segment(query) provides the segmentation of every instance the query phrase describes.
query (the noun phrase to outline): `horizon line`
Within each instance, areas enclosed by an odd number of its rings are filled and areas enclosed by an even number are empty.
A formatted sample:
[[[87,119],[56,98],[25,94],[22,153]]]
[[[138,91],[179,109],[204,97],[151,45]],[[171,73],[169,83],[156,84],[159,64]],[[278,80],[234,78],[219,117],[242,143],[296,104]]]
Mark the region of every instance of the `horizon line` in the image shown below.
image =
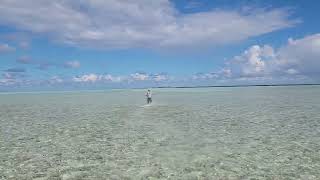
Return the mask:
[[[88,89],[60,90],[44,90],[36,91],[38,90],[20,91],[4,91],[0,90],[0,94],[4,95],[5,94],[13,94],[17,93],[21,94],[26,93],[63,93],[82,92],[100,92],[112,90],[128,90],[147,89],[149,88],[154,89],[167,89],[165,88],[172,89],[186,89],[191,88],[189,89],[196,88],[224,88],[247,87],[266,87],[293,86],[320,86],[320,83],[309,83],[303,84],[305,83],[300,83],[298,84],[263,84],[243,85],[219,85],[199,86],[163,86],[151,87],[123,88],[116,88],[96,89]]]

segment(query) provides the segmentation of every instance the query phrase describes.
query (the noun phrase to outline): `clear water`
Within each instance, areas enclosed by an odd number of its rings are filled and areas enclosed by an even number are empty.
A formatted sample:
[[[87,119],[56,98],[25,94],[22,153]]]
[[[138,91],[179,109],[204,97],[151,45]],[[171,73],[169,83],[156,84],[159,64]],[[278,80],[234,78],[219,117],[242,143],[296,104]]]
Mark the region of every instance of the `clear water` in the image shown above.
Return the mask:
[[[145,103],[144,90],[123,90],[88,92],[0,94],[0,179],[255,179],[320,179],[320,86],[292,86],[290,87],[250,87],[228,88],[178,89],[153,89],[154,103],[148,107],[142,107]]]

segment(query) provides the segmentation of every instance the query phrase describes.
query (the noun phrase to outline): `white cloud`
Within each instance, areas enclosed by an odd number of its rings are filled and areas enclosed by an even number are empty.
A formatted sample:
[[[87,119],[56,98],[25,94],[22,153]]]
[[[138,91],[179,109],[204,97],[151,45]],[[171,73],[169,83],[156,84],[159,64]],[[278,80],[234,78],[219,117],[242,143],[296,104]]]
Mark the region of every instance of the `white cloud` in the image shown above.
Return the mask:
[[[144,81],[149,80],[150,76],[148,74],[144,73],[135,73],[130,75],[133,80],[138,81]]]
[[[19,68],[13,68],[5,70],[3,74],[2,73],[2,78],[0,78],[0,86],[7,86],[19,84],[22,84],[28,81],[24,78],[26,77],[25,71],[21,71],[17,69]]]
[[[116,76],[109,74],[94,74],[94,73],[82,75],[83,76],[77,76],[72,78],[72,81],[77,82],[91,82],[110,83],[118,83],[131,82],[129,83],[136,82],[162,82],[170,80],[169,76],[168,75],[163,73],[156,74],[138,73],[139,72],[128,75],[120,76]]]
[[[15,78],[14,74],[8,72],[4,72],[6,73],[3,73],[3,78],[6,79],[14,79]]]
[[[64,66],[68,68],[79,68],[81,65],[79,61],[69,61],[65,63]]]
[[[119,76],[115,76],[108,74],[101,75],[92,73],[91,74],[87,74],[80,76],[73,77],[72,81],[73,80],[75,82],[121,82],[125,80],[127,78]]]
[[[10,46],[7,44],[0,44],[0,55],[2,53],[6,53],[10,52],[15,51],[15,48]]]
[[[283,69],[288,70],[293,69],[297,73],[312,76],[316,76],[320,77],[320,34],[314,34],[300,39],[294,40],[290,38],[287,45],[279,49],[277,57],[277,61],[273,64],[281,71]]]
[[[222,76],[229,78],[232,76],[232,72],[231,69],[225,68],[223,68],[220,72],[219,74],[222,74]]]
[[[8,79],[2,78],[4,79],[0,79],[0,84],[1,86],[5,86],[12,85],[16,83],[15,79]]]
[[[52,76],[49,81],[50,85],[51,84],[61,83],[65,81],[61,78],[62,77],[57,76]]]
[[[127,78],[133,81],[146,81],[161,82],[165,81],[170,80],[170,78],[167,74],[163,73],[150,74],[141,72],[139,72],[131,74],[129,78]]]
[[[286,70],[285,72],[289,74],[296,74],[300,73],[296,70],[291,68],[291,69]]]
[[[125,78],[118,76],[113,76],[109,74],[105,75],[100,75],[101,78],[100,79],[112,82],[120,82],[125,79]]]
[[[239,56],[235,56],[227,65],[226,69],[230,69],[230,73],[232,74],[232,78],[246,78],[267,77],[271,77],[275,78],[284,76],[293,78],[298,77],[308,77],[316,80],[320,80],[320,34],[314,34],[300,39],[294,40],[290,38],[287,45],[283,46],[277,50],[275,50],[270,46],[267,45],[263,46],[256,45],[252,46]]]
[[[66,0],[32,0],[28,1],[20,0],[2,0],[0,4],[0,24],[5,25],[12,25],[21,30],[46,35],[56,41],[76,46],[86,47],[111,48],[127,48],[138,47],[151,48],[185,46],[193,46],[207,44],[218,45],[235,42],[295,25],[298,21],[289,19],[289,12],[285,9],[273,9],[269,10],[257,9],[251,9],[246,12],[242,12],[233,10],[214,10],[190,14],[184,14],[174,7],[173,3],[168,0],[138,0],[134,1],[122,0],[82,0],[78,1]]]
[[[267,61],[273,59],[275,56],[273,49],[273,48],[267,45],[261,47],[258,45],[254,45],[249,48],[239,56],[236,56],[231,60],[230,65],[232,70],[230,70],[233,75],[244,77],[249,77],[262,76],[268,73],[267,67]]]
[[[157,82],[160,82],[169,80],[169,78],[167,74],[154,74],[153,76],[152,74],[152,79]]]
[[[95,74],[91,73],[92,74],[83,75],[78,77],[74,77],[73,80],[73,81],[78,82],[97,82],[95,81],[99,80],[99,76]]]

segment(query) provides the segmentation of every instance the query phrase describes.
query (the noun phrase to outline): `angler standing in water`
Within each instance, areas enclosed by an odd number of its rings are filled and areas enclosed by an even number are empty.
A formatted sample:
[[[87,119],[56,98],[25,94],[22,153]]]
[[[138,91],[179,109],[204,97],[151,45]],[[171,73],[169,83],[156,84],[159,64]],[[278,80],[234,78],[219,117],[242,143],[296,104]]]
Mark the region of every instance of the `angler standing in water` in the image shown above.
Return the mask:
[[[146,94],[147,100],[147,104],[151,104],[152,102],[152,94],[150,89],[149,88]]]

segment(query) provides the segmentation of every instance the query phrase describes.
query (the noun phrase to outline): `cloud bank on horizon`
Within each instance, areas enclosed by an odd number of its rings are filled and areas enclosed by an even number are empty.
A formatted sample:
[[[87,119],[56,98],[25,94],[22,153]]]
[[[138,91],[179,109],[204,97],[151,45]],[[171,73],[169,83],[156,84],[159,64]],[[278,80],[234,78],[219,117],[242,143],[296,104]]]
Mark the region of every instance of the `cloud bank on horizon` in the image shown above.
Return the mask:
[[[285,45],[276,50],[269,45],[254,45],[250,47],[241,54],[234,57],[231,60],[227,61],[225,67],[219,71],[205,74],[199,74],[194,76],[193,79],[202,80],[214,79],[219,81],[234,80],[241,82],[247,82],[251,80],[254,82],[284,83],[288,82],[309,83],[319,82],[320,78],[320,34],[314,34],[316,35],[307,36],[301,39],[294,40],[290,38],[288,40],[288,44]]]
[[[126,55],[126,50],[131,51],[140,50],[145,52],[155,50],[159,55],[163,49],[177,50],[190,49],[201,49],[194,53],[200,53],[203,47],[208,49],[213,48],[217,51],[221,48],[227,48],[268,34],[286,30],[300,25],[304,21],[299,16],[292,17],[294,10],[286,7],[272,8],[256,7],[222,8],[216,7],[206,10],[186,13],[182,10],[202,7],[200,1],[193,1],[183,7],[176,6],[175,1],[163,0],[152,1],[148,0],[129,1],[125,0],[82,0],[78,1],[64,0],[54,0],[50,1],[36,0],[27,1],[17,0],[0,0],[0,28],[5,29],[0,31],[0,58],[13,59],[9,62],[0,64],[3,68],[0,80],[0,87],[44,85],[80,85],[104,84],[128,86],[199,85],[216,85],[290,83],[320,83],[320,34],[307,34],[297,39],[293,39],[288,36],[288,43],[278,48],[271,43],[262,44],[258,43],[251,44],[244,52],[238,51],[238,55],[227,59],[222,67],[217,65],[211,72],[207,72],[195,73],[186,69],[184,75],[170,75],[164,68],[157,72],[148,72],[149,67],[143,67],[143,71],[131,67],[130,72],[118,70],[120,75],[116,75],[97,71],[98,68],[88,67],[88,63],[95,64],[96,60],[44,60],[35,58],[38,54],[26,55],[30,51],[37,51],[29,38],[40,39],[48,39],[37,46],[47,45],[53,49],[58,48],[63,50],[71,47],[78,50],[81,55],[88,56],[87,51],[93,51],[97,49],[106,53],[117,52],[114,58],[120,58]],[[22,39],[21,36],[11,37],[21,33],[25,34]],[[45,71],[42,75],[38,70]],[[114,64],[121,63],[114,60]],[[192,65],[188,68],[192,70]]]

